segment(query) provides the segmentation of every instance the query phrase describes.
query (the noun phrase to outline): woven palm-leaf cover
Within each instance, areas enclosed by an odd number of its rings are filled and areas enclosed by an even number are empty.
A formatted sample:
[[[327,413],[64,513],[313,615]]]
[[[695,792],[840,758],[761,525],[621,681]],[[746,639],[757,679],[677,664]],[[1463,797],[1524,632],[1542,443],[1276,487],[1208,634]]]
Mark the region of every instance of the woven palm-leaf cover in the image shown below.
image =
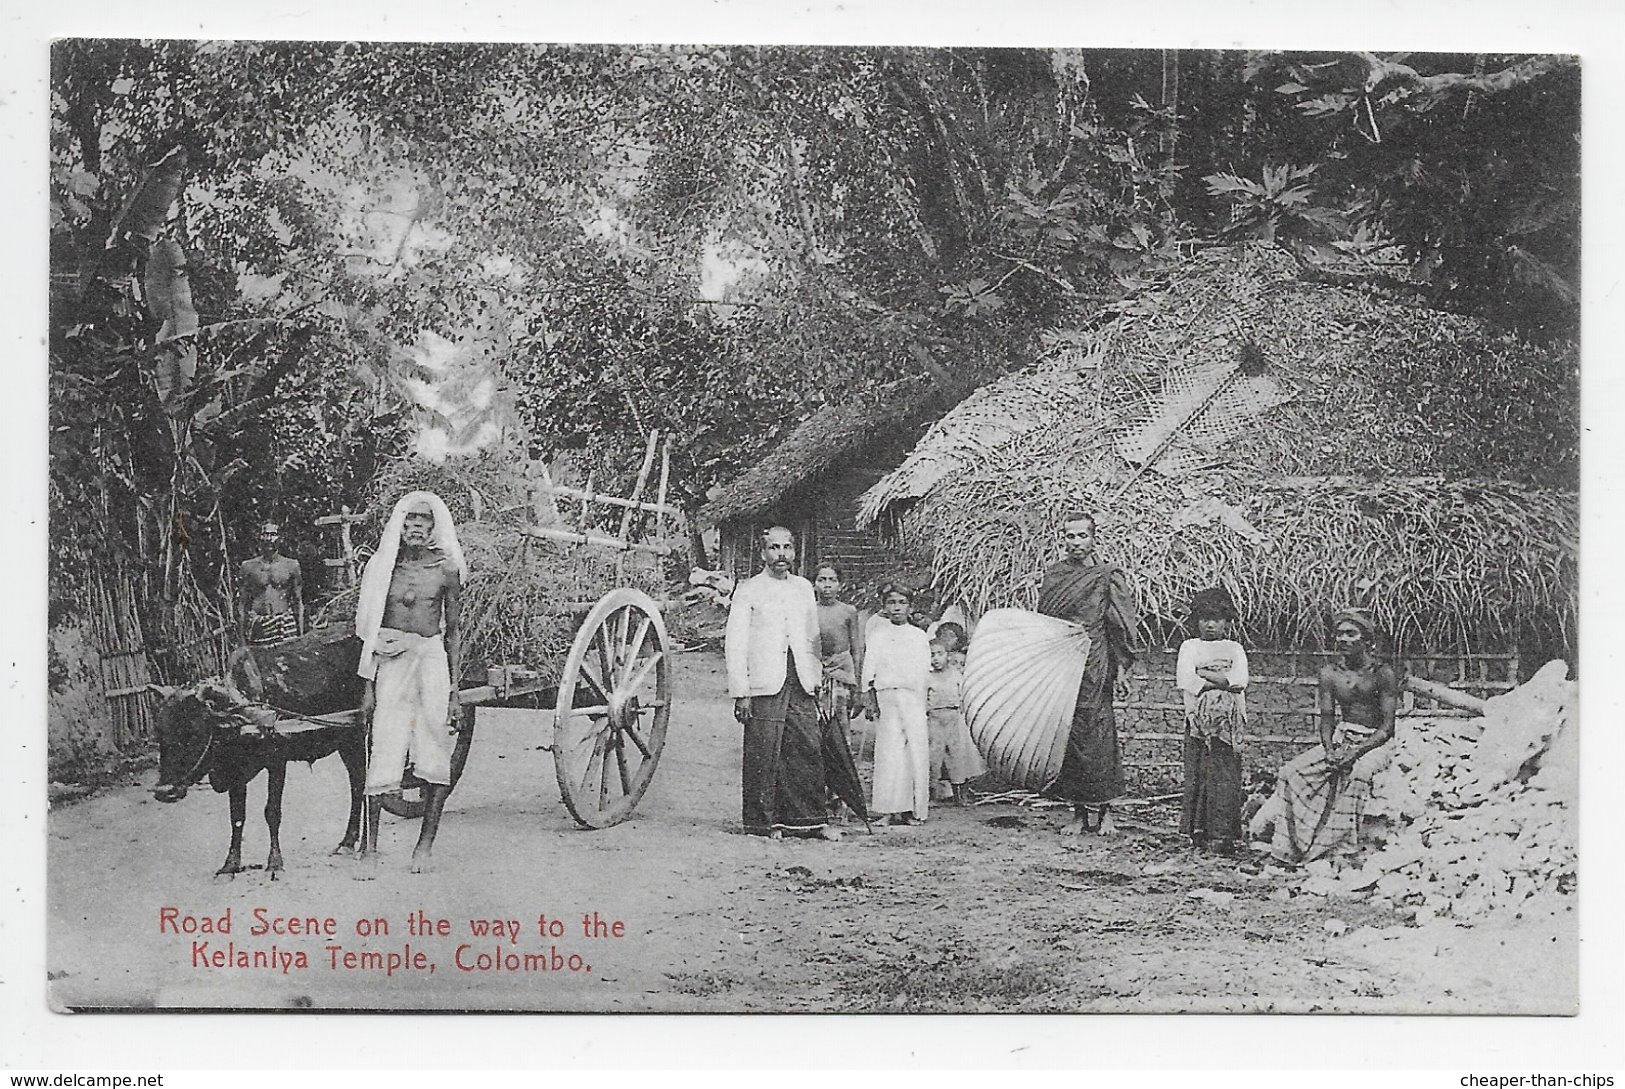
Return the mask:
[[[1090,644],[1085,628],[1071,622],[1019,609],[996,609],[985,614],[978,623],[968,651],[964,683],[963,708],[973,739],[990,768],[1024,789],[1044,790],[1058,777]]]
[[[861,496],[857,522],[861,528],[874,524],[891,504],[921,498],[940,483],[992,458],[997,450],[1026,435],[1053,429],[1096,414],[1093,404],[1104,347],[1097,341],[1086,350],[1076,351],[982,387],[931,426],[904,461]]]

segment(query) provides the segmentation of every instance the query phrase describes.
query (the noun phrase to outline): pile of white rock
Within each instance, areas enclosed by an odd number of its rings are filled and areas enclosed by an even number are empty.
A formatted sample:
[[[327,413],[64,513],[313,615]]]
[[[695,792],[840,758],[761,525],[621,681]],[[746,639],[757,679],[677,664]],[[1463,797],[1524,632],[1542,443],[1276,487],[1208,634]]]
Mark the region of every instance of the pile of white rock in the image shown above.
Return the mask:
[[[1405,718],[1398,722],[1391,765],[1377,777],[1366,815],[1387,828],[1380,847],[1369,847],[1359,867],[1335,870],[1328,864],[1310,864],[1300,892],[1360,897],[1412,909],[1418,921],[1441,916],[1466,921],[1493,915],[1517,916],[1570,910],[1577,879],[1576,842],[1578,762],[1577,689],[1564,662],[1552,661],[1521,687],[1487,701],[1483,718]]]

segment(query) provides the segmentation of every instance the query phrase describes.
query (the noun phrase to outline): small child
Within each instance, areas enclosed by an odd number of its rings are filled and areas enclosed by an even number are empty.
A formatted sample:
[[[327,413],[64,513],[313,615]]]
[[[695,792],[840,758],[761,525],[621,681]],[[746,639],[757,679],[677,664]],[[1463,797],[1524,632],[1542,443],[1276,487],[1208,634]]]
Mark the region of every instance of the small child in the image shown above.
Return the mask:
[[[1190,614],[1199,636],[1182,642],[1177,660],[1177,681],[1185,703],[1184,784],[1180,831],[1200,850],[1211,842],[1220,854],[1230,854],[1242,833],[1243,779],[1236,738],[1246,721],[1245,690],[1249,682],[1247,654],[1229,635],[1238,613],[1228,592],[1221,588],[1200,591],[1192,599]]]
[[[937,624],[933,633],[934,638],[943,642],[947,651],[949,662],[962,673],[965,667],[968,649],[968,639],[964,628],[955,621],[944,621]]]
[[[930,779],[934,784],[944,780],[949,784],[954,804],[962,807],[969,804],[968,782],[985,774],[986,768],[974,744],[962,712],[963,671],[952,662],[950,648],[940,635],[930,643],[932,673],[928,681],[927,708],[930,754]]]
[[[929,637],[934,626],[931,591],[927,589],[910,590],[912,595],[908,623],[926,632]]]
[[[896,823],[924,822],[928,814],[930,745],[926,711],[926,700],[930,662],[928,636],[910,623],[912,592],[906,587],[894,583],[883,588],[881,622],[872,625],[867,635],[860,685],[866,696],[867,718],[876,721],[872,809],[881,824],[892,823],[890,815],[897,814]]]

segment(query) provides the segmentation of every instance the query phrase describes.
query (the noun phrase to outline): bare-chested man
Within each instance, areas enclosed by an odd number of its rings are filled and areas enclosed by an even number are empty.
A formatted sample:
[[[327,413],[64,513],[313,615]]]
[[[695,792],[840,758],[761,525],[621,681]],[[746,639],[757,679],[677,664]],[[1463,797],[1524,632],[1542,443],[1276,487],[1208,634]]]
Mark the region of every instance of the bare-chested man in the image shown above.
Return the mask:
[[[861,753],[862,737],[855,717],[860,709],[853,699],[861,673],[863,654],[863,629],[857,608],[852,604],[839,599],[844,584],[840,570],[835,564],[826,563],[819,566],[813,583],[820,630],[820,650],[822,657],[822,679],[818,696],[819,718],[833,723],[847,737],[849,748],[855,753]],[[832,810],[838,820],[844,819],[844,806],[837,800],[832,802]]]
[[[298,561],[279,553],[280,531],[276,522],[265,522],[260,531],[261,554],[242,563],[240,570],[240,636],[243,642],[252,645],[269,645],[297,637],[304,628],[304,608],[301,569]]]
[[[361,710],[371,727],[366,793],[368,798],[367,825],[360,853],[376,852],[381,796],[399,791],[408,761],[424,787],[426,805],[419,838],[412,857],[411,872],[421,872],[428,862],[450,786],[453,738],[463,722],[457,684],[461,674],[460,594],[467,569],[445,503],[429,492],[412,492],[397,503],[379,546],[364,572],[357,616],[357,634],[364,642],[359,669],[366,682]]]
[[[1272,852],[1278,862],[1295,864],[1356,853],[1360,822],[1373,779],[1392,757],[1387,742],[1392,738],[1399,686],[1395,670],[1376,656],[1376,627],[1366,612],[1345,608],[1333,615],[1333,640],[1341,659],[1323,668],[1320,675],[1320,744],[1284,765],[1278,775],[1277,806]]]

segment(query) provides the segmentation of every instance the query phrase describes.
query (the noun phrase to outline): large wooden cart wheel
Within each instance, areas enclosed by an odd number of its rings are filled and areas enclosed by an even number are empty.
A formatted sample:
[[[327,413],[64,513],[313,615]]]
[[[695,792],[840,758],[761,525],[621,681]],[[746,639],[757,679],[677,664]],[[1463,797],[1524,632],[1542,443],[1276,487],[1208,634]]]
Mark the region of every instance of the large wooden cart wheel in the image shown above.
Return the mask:
[[[427,806],[421,786],[407,786],[400,792],[380,796],[381,808],[396,816],[408,819],[421,818]],[[463,726],[455,742],[450,769],[451,787],[455,788],[461,777],[469,754],[474,735],[475,706],[463,706]]]
[[[620,587],[602,596],[583,620],[559,678],[553,747],[556,774],[564,804],[580,825],[604,829],[625,819],[648,788],[663,749],[671,708],[671,655],[668,635],[656,603],[643,592]]]

